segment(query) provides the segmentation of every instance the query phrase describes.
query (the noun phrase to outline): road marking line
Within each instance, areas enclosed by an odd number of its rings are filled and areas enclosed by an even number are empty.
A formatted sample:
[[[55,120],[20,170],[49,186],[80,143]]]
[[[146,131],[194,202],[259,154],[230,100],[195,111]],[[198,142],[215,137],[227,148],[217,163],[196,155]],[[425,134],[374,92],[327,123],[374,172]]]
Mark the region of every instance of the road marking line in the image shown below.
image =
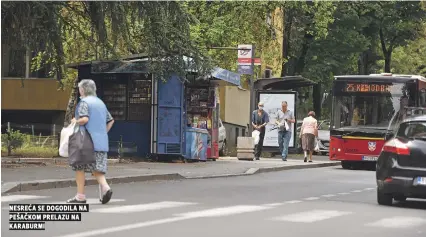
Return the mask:
[[[96,209],[90,212],[103,213],[128,213],[139,212],[155,210],[178,207],[197,204],[196,203],[180,202],[173,202],[163,201],[165,202],[160,202],[144,204],[134,205],[129,205],[119,206],[108,208],[102,208]]]
[[[321,198],[318,197],[311,197],[307,198],[304,198],[304,200],[310,201],[313,200],[317,200]]]
[[[177,214],[175,215],[190,218],[211,217],[227,216],[232,215],[245,213],[264,210],[272,208],[273,207],[260,206],[242,205],[239,205],[235,206],[231,206],[227,207],[210,209],[199,211]]]
[[[415,217],[411,217],[397,216],[395,217],[382,219],[373,223],[366,224],[365,226],[377,227],[392,228],[405,228],[417,226],[421,225],[426,224],[426,219]]]
[[[86,237],[95,236],[117,232],[123,231],[140,228],[146,227],[163,224],[169,223],[186,220],[192,218],[184,217],[173,217],[175,218],[170,218],[162,219],[151,221],[144,222],[133,224],[119,226],[108,228],[106,228],[95,230],[85,232],[75,233],[74,234],[59,236],[62,237]]]
[[[364,190],[368,191],[376,189],[374,188],[365,188]]]
[[[325,195],[322,195],[322,197],[333,197],[337,195],[334,194],[329,194]]]
[[[8,196],[1,196],[1,202],[10,202],[26,200],[35,199],[49,198],[51,196],[44,196],[26,195],[12,195]]]
[[[100,199],[93,198],[90,198],[86,199],[86,204],[95,205],[99,204],[100,205],[105,206],[98,200]],[[66,204],[66,201],[55,201],[53,202],[44,202],[41,204]],[[109,202],[109,203],[122,202],[127,201],[124,199],[111,199]]]
[[[344,192],[342,193],[338,193],[338,195],[349,195],[351,193]]]
[[[361,190],[354,190],[350,192],[356,193],[359,193],[363,191]]]
[[[320,221],[345,215],[351,214],[351,212],[346,212],[330,210],[314,210],[312,211],[302,212],[283,216],[271,219],[277,221],[299,222],[306,223],[310,223],[318,221]]]
[[[284,205],[284,203],[272,203],[268,204],[264,204],[263,206],[274,207]]]
[[[289,204],[294,204],[304,202],[300,200],[290,200],[292,201],[287,201],[284,203]]]

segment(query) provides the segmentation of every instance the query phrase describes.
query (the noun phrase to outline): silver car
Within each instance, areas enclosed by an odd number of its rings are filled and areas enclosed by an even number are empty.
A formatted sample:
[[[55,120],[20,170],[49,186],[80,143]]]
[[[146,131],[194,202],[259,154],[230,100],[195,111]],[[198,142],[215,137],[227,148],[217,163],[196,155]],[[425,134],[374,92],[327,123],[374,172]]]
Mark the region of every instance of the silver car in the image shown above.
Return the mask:
[[[320,123],[318,127],[318,136],[320,152],[318,152],[322,155],[325,155],[329,153],[330,134],[330,121],[326,120],[324,121],[320,121]]]

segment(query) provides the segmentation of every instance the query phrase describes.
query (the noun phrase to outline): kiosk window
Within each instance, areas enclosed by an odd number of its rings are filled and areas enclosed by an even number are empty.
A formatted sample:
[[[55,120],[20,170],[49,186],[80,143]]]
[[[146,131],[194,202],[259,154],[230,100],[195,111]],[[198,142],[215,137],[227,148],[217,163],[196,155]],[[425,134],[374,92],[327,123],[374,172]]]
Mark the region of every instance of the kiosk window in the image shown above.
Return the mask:
[[[112,116],[116,120],[126,120],[126,113],[127,95],[126,97],[127,86],[124,80],[119,80],[114,74],[103,79],[103,100]]]
[[[151,86],[151,80],[149,80],[148,75],[142,74],[133,74],[129,80],[128,89],[128,98],[129,102],[128,109],[128,120],[146,121],[150,121],[151,117],[151,97],[152,93]]]

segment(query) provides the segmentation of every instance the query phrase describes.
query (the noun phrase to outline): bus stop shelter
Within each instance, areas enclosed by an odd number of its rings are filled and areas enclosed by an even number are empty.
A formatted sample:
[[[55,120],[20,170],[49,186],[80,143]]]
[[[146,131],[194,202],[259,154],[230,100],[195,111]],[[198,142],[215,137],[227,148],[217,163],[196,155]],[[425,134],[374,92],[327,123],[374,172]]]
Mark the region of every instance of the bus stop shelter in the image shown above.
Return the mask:
[[[312,96],[313,106],[317,118],[321,117],[321,86],[317,83],[301,76],[286,76],[288,77],[270,78],[263,78],[257,79],[254,83],[255,104],[253,106],[255,109],[258,102],[261,101],[265,103],[265,110],[269,113],[271,124],[267,125],[264,143],[264,152],[279,153],[278,142],[278,135],[277,128],[274,124],[276,112],[281,109],[281,101],[287,101],[290,108],[296,116],[297,108],[297,102]],[[293,130],[292,138],[289,145],[289,151],[294,152],[297,147],[297,138],[298,134],[296,134],[297,129],[296,125],[298,121],[293,125]],[[312,95],[298,94],[297,89],[308,87],[312,87]]]

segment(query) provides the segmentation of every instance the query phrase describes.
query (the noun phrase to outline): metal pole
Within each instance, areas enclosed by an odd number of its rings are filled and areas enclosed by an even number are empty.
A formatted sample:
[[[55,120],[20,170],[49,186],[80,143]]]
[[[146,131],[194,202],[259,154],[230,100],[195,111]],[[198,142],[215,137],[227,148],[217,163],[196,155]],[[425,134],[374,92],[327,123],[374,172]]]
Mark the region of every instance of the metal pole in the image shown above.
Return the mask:
[[[251,122],[252,113],[255,107],[254,102],[255,104],[255,98],[254,91],[255,93],[254,86],[254,80],[255,76],[254,75],[254,65],[255,45],[252,46],[251,55],[251,67],[253,71],[250,77],[249,90],[250,88],[250,102],[249,121],[249,125],[248,132],[249,132],[248,136],[251,136],[252,130],[252,120]]]

